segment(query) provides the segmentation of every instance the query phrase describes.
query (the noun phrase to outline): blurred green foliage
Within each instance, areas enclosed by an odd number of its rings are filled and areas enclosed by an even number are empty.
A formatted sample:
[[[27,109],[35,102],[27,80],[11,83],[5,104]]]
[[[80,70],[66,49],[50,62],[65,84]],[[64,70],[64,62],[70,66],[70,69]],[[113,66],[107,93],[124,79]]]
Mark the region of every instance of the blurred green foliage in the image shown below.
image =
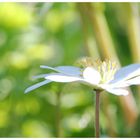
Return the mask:
[[[92,90],[85,86],[75,83],[65,84],[51,83],[36,90],[26,95],[24,94],[24,90],[29,86],[40,81],[32,81],[32,76],[41,73],[47,73],[48,71],[38,68],[41,64],[53,66],[64,65],[74,65],[77,60],[82,57],[89,55],[86,50],[88,49],[94,59],[103,58],[96,39],[96,29],[92,30],[92,22],[85,11],[83,24],[82,17],[84,10],[79,8],[80,4],[74,3],[0,3],[0,75],[0,137],[94,137],[94,103],[95,97]],[[140,59],[132,59],[137,48],[131,47],[136,37],[132,36],[133,40],[131,42],[131,37],[129,33],[128,18],[135,18],[134,13],[130,16],[133,11],[129,10],[129,6],[133,5],[133,3],[92,3],[91,5],[97,10],[92,13],[93,15],[101,11],[106,19],[115,48],[116,53],[121,64],[125,65],[136,62],[140,62]],[[129,125],[126,120],[130,117],[129,111],[126,116],[118,97],[104,93],[104,96],[108,96],[102,98],[101,105],[101,112],[100,121],[102,137],[140,137],[140,130],[139,121],[140,123],[139,111],[138,112],[138,119]],[[133,101],[137,104],[136,109],[139,110],[139,105],[140,98],[137,87],[132,87],[134,100],[129,100],[130,107]],[[136,3],[134,8],[138,10],[138,15],[136,18],[140,19],[139,10],[139,4]],[[87,48],[85,43],[87,40],[89,44],[89,48]],[[104,36],[104,37],[107,41],[108,37]],[[137,30],[139,28],[134,24]],[[136,29],[130,29],[132,32]],[[100,12],[98,16],[102,15]],[[127,5],[129,11],[127,11]]]

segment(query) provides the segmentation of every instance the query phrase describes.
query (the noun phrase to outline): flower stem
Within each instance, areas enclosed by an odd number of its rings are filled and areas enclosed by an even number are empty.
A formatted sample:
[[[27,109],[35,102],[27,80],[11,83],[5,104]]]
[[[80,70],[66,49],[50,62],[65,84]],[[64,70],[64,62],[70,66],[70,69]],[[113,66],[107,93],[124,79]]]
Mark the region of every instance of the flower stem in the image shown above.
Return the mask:
[[[99,115],[100,101],[100,93],[101,91],[100,90],[96,90],[96,104],[95,117],[95,134],[96,138],[99,138],[100,136],[100,132],[99,119]]]

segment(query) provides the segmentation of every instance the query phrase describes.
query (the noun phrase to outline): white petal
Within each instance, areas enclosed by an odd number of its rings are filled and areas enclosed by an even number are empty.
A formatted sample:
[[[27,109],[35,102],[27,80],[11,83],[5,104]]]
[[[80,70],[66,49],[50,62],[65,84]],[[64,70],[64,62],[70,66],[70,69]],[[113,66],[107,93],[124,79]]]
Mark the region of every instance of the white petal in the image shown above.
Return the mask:
[[[113,84],[109,84],[110,87],[115,88],[122,88],[130,86],[127,82],[126,84],[126,81],[121,81]]]
[[[27,93],[33,90],[42,86],[51,82],[50,80],[46,80],[42,82],[40,82],[38,83],[29,87],[25,90],[25,93]]]
[[[100,82],[101,78],[100,73],[98,71],[91,67],[87,67],[83,72],[83,76],[86,81],[94,85],[96,85]]]
[[[140,85],[140,76],[137,76],[137,77],[127,80],[117,82],[113,84],[109,84],[110,87],[116,88],[120,88],[127,87],[133,85]]]
[[[130,65],[129,65],[125,67],[124,67],[117,71],[114,77],[114,81],[113,79],[110,83],[115,83],[119,81],[123,81],[134,77],[140,75],[140,64],[132,64]]]
[[[112,94],[117,95],[124,95],[125,96],[129,94],[129,91],[125,89],[117,88],[108,88],[104,90],[106,90],[106,91]]]
[[[42,74],[34,76],[31,78],[35,79],[44,78],[49,74]]]
[[[82,78],[78,77],[70,76],[59,73],[55,74],[50,74],[45,77],[45,79],[46,79],[57,82],[72,82],[76,81],[83,80]]]
[[[136,77],[126,81],[127,84],[132,85],[140,85],[140,76],[139,76],[137,77]]]
[[[54,68],[52,67],[42,65],[39,67],[43,68],[50,69],[58,72],[61,73],[74,76],[77,76],[81,74],[81,69],[77,67],[71,66],[59,66]]]

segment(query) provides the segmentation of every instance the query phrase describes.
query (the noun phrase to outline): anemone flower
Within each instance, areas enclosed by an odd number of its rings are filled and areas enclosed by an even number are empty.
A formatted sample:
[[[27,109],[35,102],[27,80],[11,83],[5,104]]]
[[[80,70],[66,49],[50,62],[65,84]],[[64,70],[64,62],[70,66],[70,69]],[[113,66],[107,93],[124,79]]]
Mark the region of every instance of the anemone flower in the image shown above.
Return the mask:
[[[124,88],[133,85],[139,85],[140,83],[140,64],[132,64],[124,67],[116,71],[116,65],[114,62],[108,61],[103,61],[102,63],[100,62],[98,63],[97,61],[97,67],[93,67],[96,66],[91,64],[93,63],[85,62],[87,63],[87,67],[86,68],[82,68],[71,66],[64,66],[52,67],[41,65],[40,67],[45,69],[49,69],[53,71],[55,71],[54,72],[47,74],[43,74],[36,76],[32,77],[36,79],[38,78],[42,78],[47,79],[42,82],[36,84],[30,87],[25,90],[25,93],[27,93],[39,87],[49,83],[53,81],[54,82],[62,82],[66,83],[71,82],[80,82],[90,86],[94,89],[99,90],[106,91],[115,95],[128,95],[129,92]]]
[[[78,82],[83,83],[90,86],[91,87],[96,91],[96,113],[95,111],[96,116],[95,120],[96,126],[95,124],[96,133],[96,137],[99,137],[99,98],[100,92],[105,91],[106,91],[115,95],[128,95],[129,91],[125,88],[132,85],[139,85],[140,83],[140,64],[132,64],[124,67],[118,70],[116,68],[116,63],[112,62],[108,60],[102,62],[100,61],[92,62],[90,58],[82,60],[82,64],[84,65],[84,68],[81,68],[73,66],[65,66],[51,67],[43,65],[40,66],[41,68],[48,69],[52,70],[54,72],[47,74],[43,74],[33,77],[36,79],[40,78],[44,78],[45,80],[30,87],[25,90],[25,94],[39,87],[49,83],[52,82],[62,82],[66,83],[71,82]]]

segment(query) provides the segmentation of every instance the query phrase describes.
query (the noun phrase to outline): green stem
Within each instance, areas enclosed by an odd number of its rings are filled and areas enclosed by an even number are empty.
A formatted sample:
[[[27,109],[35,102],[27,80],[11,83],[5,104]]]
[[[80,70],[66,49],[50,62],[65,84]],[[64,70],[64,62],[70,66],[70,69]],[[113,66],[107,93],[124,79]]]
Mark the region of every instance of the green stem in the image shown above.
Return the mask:
[[[100,101],[100,93],[101,91],[100,90],[96,90],[96,104],[95,117],[95,134],[96,138],[99,138],[100,136],[100,132],[99,119],[99,115]]]

